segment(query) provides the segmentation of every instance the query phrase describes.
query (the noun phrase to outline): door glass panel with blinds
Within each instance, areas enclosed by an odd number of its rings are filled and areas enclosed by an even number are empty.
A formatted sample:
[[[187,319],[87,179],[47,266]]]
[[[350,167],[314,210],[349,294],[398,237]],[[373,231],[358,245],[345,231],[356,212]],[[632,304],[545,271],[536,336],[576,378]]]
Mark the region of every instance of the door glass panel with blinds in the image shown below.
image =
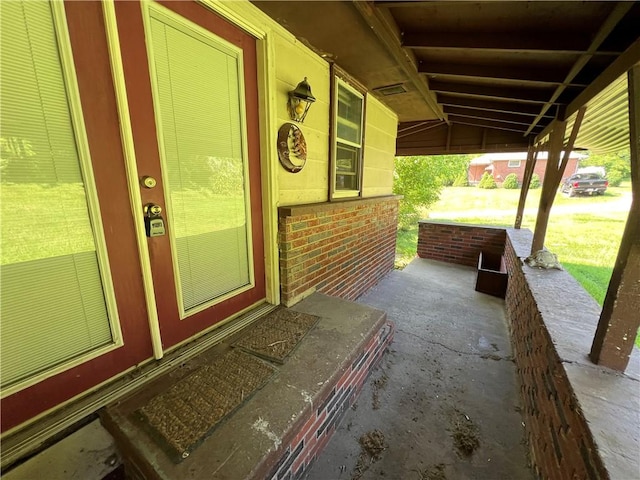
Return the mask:
[[[169,222],[177,279],[178,297],[181,301],[183,317],[250,287],[252,282],[248,212],[249,195],[244,147],[244,134],[242,71],[242,52],[221,39],[182,19],[177,20],[155,7],[149,7],[152,67],[155,75],[154,93],[159,134]]]
[[[73,121],[69,101],[75,90],[63,71],[58,39],[51,5],[46,2],[4,2],[2,6],[1,33],[2,46],[1,69],[0,199],[2,220],[1,229],[1,381],[4,392],[40,375],[45,375],[54,367],[61,368],[95,350],[114,343],[114,333],[110,323],[97,246],[96,223],[92,223],[88,201],[91,172],[83,168],[76,138],[80,131]]]

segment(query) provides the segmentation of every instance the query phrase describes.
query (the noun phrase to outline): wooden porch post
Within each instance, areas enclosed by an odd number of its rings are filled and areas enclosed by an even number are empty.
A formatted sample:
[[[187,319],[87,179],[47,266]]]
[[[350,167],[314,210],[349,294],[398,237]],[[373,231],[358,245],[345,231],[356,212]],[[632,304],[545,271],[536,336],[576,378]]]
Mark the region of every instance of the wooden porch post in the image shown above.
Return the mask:
[[[543,184],[538,212],[532,244],[531,254],[544,248],[544,243],[550,212],[558,187],[560,181],[565,170],[587,107],[582,107],[577,113],[569,140],[565,150],[564,157],[560,161],[560,156],[563,149],[564,136],[567,122],[555,120],[550,136],[548,157]]]
[[[538,211],[534,232],[531,254],[543,248],[550,212],[557,187],[554,181],[555,177],[554,173],[557,169],[560,162],[560,156],[563,145],[564,135],[566,127],[566,122],[562,122],[555,120],[550,137],[547,161]]]
[[[628,364],[640,323],[640,203],[639,199],[640,193],[640,66],[636,65],[628,73],[629,114],[632,192],[632,203],[616,261],[591,349],[590,357],[593,362],[623,372]]]
[[[531,179],[533,174],[540,146],[536,146],[530,145],[528,152],[520,195],[514,228],[519,229],[521,228],[522,219]]]

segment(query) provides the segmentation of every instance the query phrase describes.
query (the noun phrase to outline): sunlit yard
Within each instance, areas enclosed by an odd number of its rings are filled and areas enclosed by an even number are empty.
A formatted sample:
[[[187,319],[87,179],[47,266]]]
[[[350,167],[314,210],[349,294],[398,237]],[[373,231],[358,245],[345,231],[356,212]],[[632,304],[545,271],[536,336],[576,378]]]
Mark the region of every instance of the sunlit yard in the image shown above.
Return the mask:
[[[474,210],[513,210],[513,216],[515,216],[520,194],[520,189],[482,189],[474,187],[447,187],[442,190],[439,200],[429,210],[422,212],[431,216],[436,213],[438,217],[451,211]],[[594,205],[619,202],[624,196],[631,194],[629,182],[620,187],[611,187],[601,196],[581,196],[574,198],[558,193],[554,201],[554,208],[561,206]],[[529,189],[525,209],[537,209],[542,189]]]
[[[63,256],[81,252],[94,251],[95,247],[85,199],[85,191],[82,184],[77,183],[54,186],[35,184],[4,184],[0,186],[2,190],[1,214],[2,218],[1,232],[2,244],[0,264],[4,265],[46,258]]]
[[[1,184],[2,194],[1,210],[2,222],[1,228],[2,240],[0,264],[9,264],[96,250],[86,204],[84,187],[80,183],[53,185],[27,184],[5,184]],[[247,223],[243,195],[217,195],[207,190],[186,190],[175,191],[172,196],[173,214],[175,219],[173,227],[177,237],[193,236],[211,231],[236,228]]]
[[[602,305],[604,300],[629,210],[623,208],[631,193],[629,184],[616,188],[612,188],[603,196],[569,198],[558,193],[555,198],[544,246],[557,255],[564,268]],[[440,200],[428,211],[423,212],[422,218],[431,218],[464,223],[513,227],[520,190],[485,190],[472,187],[444,188]],[[397,256],[397,267],[402,268],[416,255],[417,225],[406,231],[398,231]],[[540,188],[529,192],[522,227],[534,231]],[[640,336],[636,343],[640,347]]]

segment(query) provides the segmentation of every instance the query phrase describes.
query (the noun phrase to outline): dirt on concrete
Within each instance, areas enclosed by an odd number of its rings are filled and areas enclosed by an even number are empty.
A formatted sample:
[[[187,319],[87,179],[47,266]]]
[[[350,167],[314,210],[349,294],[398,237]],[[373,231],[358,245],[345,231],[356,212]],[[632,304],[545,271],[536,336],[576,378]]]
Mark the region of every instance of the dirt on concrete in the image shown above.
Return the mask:
[[[375,429],[362,435],[359,440],[361,451],[357,462],[351,477],[351,480],[359,480],[368,469],[370,465],[381,458],[383,452],[387,447],[384,435],[380,430]]]
[[[417,259],[402,272],[393,272],[358,301],[386,311],[388,318],[396,323],[396,334],[378,369],[364,385],[358,407],[350,409],[333,437],[308,474],[306,480],[375,480],[380,478],[415,480],[473,479],[478,480],[531,480],[535,478],[528,465],[515,367],[512,361],[503,300],[474,291],[476,269]],[[358,439],[375,429],[384,432],[384,450],[380,451],[378,460],[373,461]]]
[[[478,428],[467,415],[456,409],[451,415],[451,419],[453,424],[452,429],[452,436],[456,450],[463,456],[471,456],[475,450],[479,448],[480,444]]]
[[[386,374],[384,374],[378,378],[373,381],[372,398],[372,408],[377,411],[380,407],[379,390],[384,389],[387,384],[388,378]]]
[[[421,471],[417,471],[420,476],[420,480],[446,480],[445,469],[446,465],[442,463],[433,465]]]

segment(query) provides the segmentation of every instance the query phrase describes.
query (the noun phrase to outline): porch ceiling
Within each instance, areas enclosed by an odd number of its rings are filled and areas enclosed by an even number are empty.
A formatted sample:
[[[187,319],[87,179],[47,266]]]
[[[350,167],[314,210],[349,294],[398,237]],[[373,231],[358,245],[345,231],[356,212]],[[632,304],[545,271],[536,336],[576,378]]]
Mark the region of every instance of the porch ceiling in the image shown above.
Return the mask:
[[[397,147],[397,154],[433,154],[523,150],[555,119],[569,120],[581,106],[588,105],[582,134],[578,137],[577,148],[588,148],[599,152],[614,151],[628,146],[628,124],[626,71],[640,60],[640,2],[607,2],[597,1],[531,2],[511,1],[489,2],[427,1],[271,1],[253,0],[256,5],[324,57],[334,61],[365,85],[373,94],[398,114],[400,123]],[[404,93],[389,93],[384,87],[403,85]]]

